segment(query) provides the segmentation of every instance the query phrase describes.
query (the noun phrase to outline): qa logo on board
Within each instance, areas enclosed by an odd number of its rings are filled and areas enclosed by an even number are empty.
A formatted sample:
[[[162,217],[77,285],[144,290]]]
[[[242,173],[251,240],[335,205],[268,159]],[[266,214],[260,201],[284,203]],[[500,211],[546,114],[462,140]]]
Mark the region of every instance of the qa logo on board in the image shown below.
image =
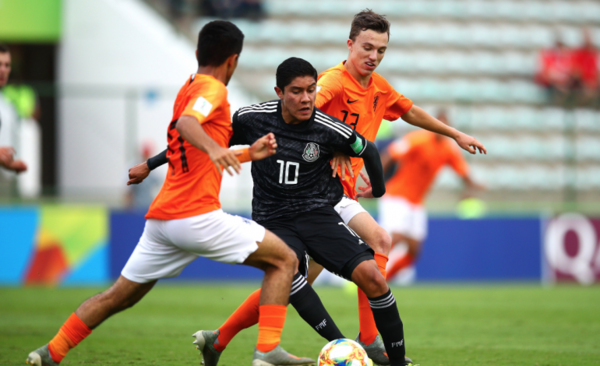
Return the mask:
[[[549,221],[545,232],[544,247],[545,257],[547,264],[547,278],[554,282],[563,281],[576,281],[583,284],[592,284],[600,281],[600,219],[590,219],[578,213],[566,213]]]

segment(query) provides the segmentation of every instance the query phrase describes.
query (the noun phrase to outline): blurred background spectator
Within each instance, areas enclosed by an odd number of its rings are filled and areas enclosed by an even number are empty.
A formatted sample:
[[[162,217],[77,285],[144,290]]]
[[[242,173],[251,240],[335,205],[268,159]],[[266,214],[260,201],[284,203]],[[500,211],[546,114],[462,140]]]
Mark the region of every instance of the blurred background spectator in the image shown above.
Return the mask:
[[[546,88],[550,100],[556,104],[563,105],[569,96],[572,84],[571,76],[572,70],[572,56],[573,52],[565,45],[558,36],[555,41],[554,47],[542,50],[539,59],[539,70],[536,76],[536,81]]]
[[[598,50],[593,43],[591,33],[586,28],[583,32],[583,44],[578,48],[573,51],[573,74],[574,84],[577,94],[578,104],[583,105],[588,105],[597,106],[598,98],[599,79],[598,70]]]
[[[5,173],[8,171],[19,173],[27,170],[27,165],[21,160],[15,158],[16,146],[18,149],[18,139],[20,135],[18,130],[19,126],[18,121],[19,118],[18,109],[10,97],[11,93],[7,93],[7,85],[12,69],[12,59],[10,51],[7,46],[0,44],[0,168],[5,168],[0,170],[0,196],[9,196],[14,194],[13,176]]]
[[[535,78],[538,83],[547,89],[549,101],[557,105],[568,106],[572,105],[598,107],[599,78],[598,71],[598,50],[594,44],[590,30],[585,28],[582,32],[582,46],[573,49],[566,46],[558,35],[553,48],[541,50],[539,58],[539,67]]]

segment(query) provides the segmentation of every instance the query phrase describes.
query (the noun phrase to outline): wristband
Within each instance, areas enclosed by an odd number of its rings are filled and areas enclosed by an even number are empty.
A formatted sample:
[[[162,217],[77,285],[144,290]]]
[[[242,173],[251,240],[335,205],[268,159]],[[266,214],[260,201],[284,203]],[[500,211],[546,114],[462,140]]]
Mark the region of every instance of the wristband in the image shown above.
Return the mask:
[[[250,156],[249,149],[250,148],[242,148],[244,149],[239,149],[233,150],[237,153],[241,153],[241,154],[236,156],[238,160],[242,163],[251,161],[252,160]]]

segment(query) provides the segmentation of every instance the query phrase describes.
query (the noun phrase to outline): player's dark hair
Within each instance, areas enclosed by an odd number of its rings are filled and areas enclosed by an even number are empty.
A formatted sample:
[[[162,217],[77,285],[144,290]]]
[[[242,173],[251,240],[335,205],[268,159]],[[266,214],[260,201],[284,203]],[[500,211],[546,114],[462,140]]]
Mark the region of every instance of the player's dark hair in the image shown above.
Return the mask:
[[[388,41],[390,36],[390,24],[384,15],[377,14],[370,9],[365,9],[354,16],[351,27],[349,38],[354,42],[361,31],[372,30],[379,33],[388,33]]]
[[[276,73],[276,84],[283,92],[285,87],[291,83],[294,79],[298,77],[309,76],[313,77],[316,82],[318,74],[315,68],[307,61],[303,59],[294,57],[290,57],[281,63],[278,67]]]
[[[0,43],[0,53],[6,53],[10,52],[9,47],[4,44]]]
[[[197,48],[198,54],[198,62],[199,66],[218,66],[222,64],[233,54],[240,54],[242,50],[244,35],[238,27],[229,21],[224,21],[218,20],[207,23],[199,32]]]

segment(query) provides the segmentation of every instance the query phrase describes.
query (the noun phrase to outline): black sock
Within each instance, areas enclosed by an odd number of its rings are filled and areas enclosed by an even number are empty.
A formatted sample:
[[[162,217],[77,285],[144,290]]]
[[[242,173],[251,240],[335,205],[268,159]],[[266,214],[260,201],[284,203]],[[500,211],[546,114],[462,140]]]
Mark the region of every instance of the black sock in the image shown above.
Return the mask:
[[[404,358],[405,356],[405,346],[402,321],[401,321],[394,296],[390,289],[385,295],[373,298],[369,298],[369,302],[371,307],[376,325],[380,333],[390,360],[391,366],[401,366],[405,364]]]
[[[329,342],[335,339],[344,338],[340,331],[326,310],[317,294],[300,273],[297,273],[293,279],[290,295],[290,302],[304,320],[324,338]]]

